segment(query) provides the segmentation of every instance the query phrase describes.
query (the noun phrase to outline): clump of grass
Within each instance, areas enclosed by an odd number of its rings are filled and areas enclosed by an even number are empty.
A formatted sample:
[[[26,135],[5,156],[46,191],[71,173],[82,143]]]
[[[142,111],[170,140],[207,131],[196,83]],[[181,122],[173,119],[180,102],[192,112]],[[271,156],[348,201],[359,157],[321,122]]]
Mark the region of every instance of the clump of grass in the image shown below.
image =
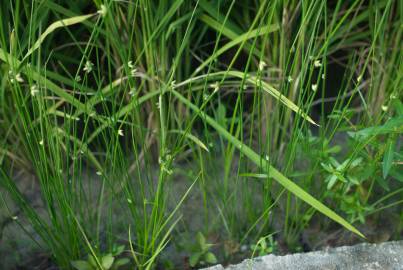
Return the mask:
[[[170,242],[177,243],[183,231],[204,236],[220,234],[218,241],[228,243],[221,259],[228,260],[246,244],[256,243],[257,248],[269,234],[271,246],[277,244],[272,235],[280,235],[291,249],[299,247],[298,239],[314,218],[318,218],[325,233],[337,223],[363,239],[364,235],[355,227],[378,212],[387,209],[401,209],[400,136],[402,124],[401,54],[400,50],[402,3],[393,1],[352,1],[348,6],[342,1],[329,2],[320,0],[308,2],[290,1],[148,1],[139,0],[134,2],[59,3],[55,1],[6,3],[1,11],[0,52],[2,79],[0,90],[0,131],[2,138],[0,145],[0,185],[12,200],[1,200],[8,208],[17,207],[26,218],[44,244],[43,248],[58,266],[68,269],[76,266],[74,262],[87,262],[96,268],[105,269],[104,260],[112,267],[117,243],[125,247],[118,254],[130,258],[130,263],[140,270],[154,268]],[[44,211],[39,211],[20,187],[17,175],[22,171],[34,175]],[[191,265],[195,266],[202,257],[217,258],[212,251],[203,250],[203,256],[193,259]],[[191,203],[200,205],[195,213],[189,214],[180,208]],[[186,226],[195,214],[202,217],[200,223],[190,228]],[[348,134],[349,149],[335,138]],[[191,200],[192,196],[200,196],[200,202]],[[272,250],[265,247],[258,254]]]

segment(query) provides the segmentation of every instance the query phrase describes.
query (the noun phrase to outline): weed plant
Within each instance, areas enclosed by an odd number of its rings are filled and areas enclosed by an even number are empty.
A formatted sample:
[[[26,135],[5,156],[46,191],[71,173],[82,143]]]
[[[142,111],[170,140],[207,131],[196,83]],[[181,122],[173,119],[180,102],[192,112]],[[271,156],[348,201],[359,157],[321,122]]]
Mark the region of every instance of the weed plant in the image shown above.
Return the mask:
[[[1,63],[0,108],[0,199],[3,210],[0,233],[11,223],[22,227],[52,262],[61,269],[142,269],[194,267],[209,263],[234,261],[239,254],[244,257],[271,253],[286,245],[286,251],[301,250],[301,236],[312,228],[326,236],[337,230],[350,231],[360,241],[373,241],[367,233],[369,221],[381,224],[385,218],[392,220],[393,227],[382,240],[401,239],[403,224],[402,208],[403,198],[402,154],[403,108],[402,99],[403,71],[402,60],[403,2],[391,0],[320,0],[188,1],[178,0],[156,1],[34,1],[3,1],[0,7],[0,59]],[[184,251],[187,263],[172,261],[169,253],[173,249]],[[34,176],[34,183],[27,189],[27,176]],[[35,196],[27,196],[31,188]]]

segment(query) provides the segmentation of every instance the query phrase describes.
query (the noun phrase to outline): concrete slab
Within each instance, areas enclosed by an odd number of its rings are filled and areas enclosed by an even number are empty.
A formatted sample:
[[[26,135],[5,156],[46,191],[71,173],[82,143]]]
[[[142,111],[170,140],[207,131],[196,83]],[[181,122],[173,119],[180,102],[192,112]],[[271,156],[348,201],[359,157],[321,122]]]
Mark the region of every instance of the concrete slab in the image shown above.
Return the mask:
[[[252,259],[248,259],[239,264],[226,267],[219,265],[204,269],[205,270],[260,270],[284,270],[288,269],[303,270],[319,269],[330,270],[403,270],[403,241],[395,241],[393,242],[387,242],[379,244],[368,244],[366,243],[353,246],[346,246],[319,251],[304,253],[293,254],[282,256],[269,255]]]

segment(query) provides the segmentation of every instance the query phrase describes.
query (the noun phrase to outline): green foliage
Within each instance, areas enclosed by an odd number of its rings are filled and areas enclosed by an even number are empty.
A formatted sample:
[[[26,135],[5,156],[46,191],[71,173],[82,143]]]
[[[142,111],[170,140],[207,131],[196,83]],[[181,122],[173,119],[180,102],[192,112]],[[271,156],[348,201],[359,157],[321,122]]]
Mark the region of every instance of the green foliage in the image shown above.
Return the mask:
[[[273,238],[273,235],[269,235],[259,239],[259,240],[255,245],[251,245],[252,257],[256,254],[258,256],[262,256],[273,253],[277,251],[278,247],[277,240],[276,242]]]
[[[365,181],[366,179],[361,177],[357,177],[357,175],[361,176],[364,170],[362,164],[362,158],[358,158],[353,160],[349,159],[345,160],[340,164],[334,157],[329,157],[329,164],[321,163],[321,165],[329,175],[327,176],[325,180],[327,183],[327,189],[330,190],[334,187],[337,182],[341,182],[344,187],[342,188],[348,192],[352,186],[359,185],[361,184],[360,181]],[[357,173],[357,167],[362,169]]]
[[[191,248],[191,254],[189,258],[189,262],[190,266],[194,267],[197,265],[213,264],[217,263],[217,259],[215,255],[210,251],[210,248],[214,245],[207,243],[207,242],[204,236],[200,231],[196,235],[196,241],[195,245]]]
[[[80,260],[72,261],[71,264],[75,269],[80,270],[118,270],[122,267],[127,265],[131,261],[127,258],[116,258],[124,252],[124,246],[122,245],[116,247],[112,253],[109,253],[99,256],[97,260],[93,255],[89,254],[87,260]]]
[[[402,83],[402,1],[380,0],[324,1],[213,1],[209,0],[189,1],[178,0],[156,1],[29,1],[4,1],[0,10],[0,177],[1,203],[7,211],[4,223],[21,226],[58,267],[64,269],[115,269],[122,268],[153,269],[161,263],[172,269],[184,267],[169,261],[169,253],[181,238],[198,230],[218,235],[217,244],[236,243],[225,256],[215,251],[200,232],[196,234],[196,244],[187,248],[192,266],[216,263],[217,257],[229,260],[239,255],[238,247],[259,240],[252,250],[260,255],[274,252],[278,244],[271,236],[281,223],[280,236],[293,251],[304,230],[316,225],[327,234],[338,224],[364,238],[363,234],[355,228],[358,223],[363,227],[381,211],[401,213],[403,204],[402,143],[403,124]],[[112,246],[127,236],[131,259],[123,258]],[[401,237],[402,223],[393,234],[394,239]],[[14,208],[22,218],[14,219]]]

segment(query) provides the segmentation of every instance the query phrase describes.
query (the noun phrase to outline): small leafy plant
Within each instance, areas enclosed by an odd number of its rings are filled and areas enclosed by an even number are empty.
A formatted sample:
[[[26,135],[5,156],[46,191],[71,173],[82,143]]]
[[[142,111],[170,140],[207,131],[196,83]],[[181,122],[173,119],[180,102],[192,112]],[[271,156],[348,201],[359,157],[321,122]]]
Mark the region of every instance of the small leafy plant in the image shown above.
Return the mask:
[[[351,159],[347,159],[340,164],[335,158],[332,157],[329,159],[329,163],[321,163],[322,166],[328,174],[329,174],[325,180],[327,183],[327,189],[330,190],[339,182],[346,184],[345,189],[348,191],[352,185],[359,185],[360,181],[354,174],[354,170],[363,162],[362,158]]]
[[[252,255],[253,258],[256,253],[257,253],[258,256],[263,256],[272,253],[276,251],[278,247],[277,241],[275,241],[272,234],[269,235],[264,237],[261,237],[258,242],[254,245],[251,245]]]
[[[87,260],[80,260],[72,261],[71,264],[75,269],[80,270],[117,270],[126,265],[131,261],[127,258],[121,258],[117,259],[117,257],[121,255],[124,250],[124,245],[116,246],[113,251],[104,255],[100,256],[96,259],[93,255],[89,254]]]
[[[213,264],[217,263],[217,259],[215,255],[210,251],[210,249],[213,245],[214,244],[207,243],[206,239],[202,233],[198,232],[196,236],[196,244],[193,248],[191,255],[189,259],[189,263],[191,267],[195,267],[196,265]]]
[[[374,166],[370,166],[370,162],[366,162],[362,157],[352,158],[348,158],[341,163],[339,163],[335,158],[330,157],[327,163],[320,163],[327,175],[325,180],[327,184],[327,189],[329,196],[340,202],[340,208],[348,215],[351,222],[358,220],[362,223],[365,223],[365,214],[372,210],[371,207],[365,205],[365,201],[367,197],[367,191],[364,186],[364,182],[369,179],[375,170]]]

